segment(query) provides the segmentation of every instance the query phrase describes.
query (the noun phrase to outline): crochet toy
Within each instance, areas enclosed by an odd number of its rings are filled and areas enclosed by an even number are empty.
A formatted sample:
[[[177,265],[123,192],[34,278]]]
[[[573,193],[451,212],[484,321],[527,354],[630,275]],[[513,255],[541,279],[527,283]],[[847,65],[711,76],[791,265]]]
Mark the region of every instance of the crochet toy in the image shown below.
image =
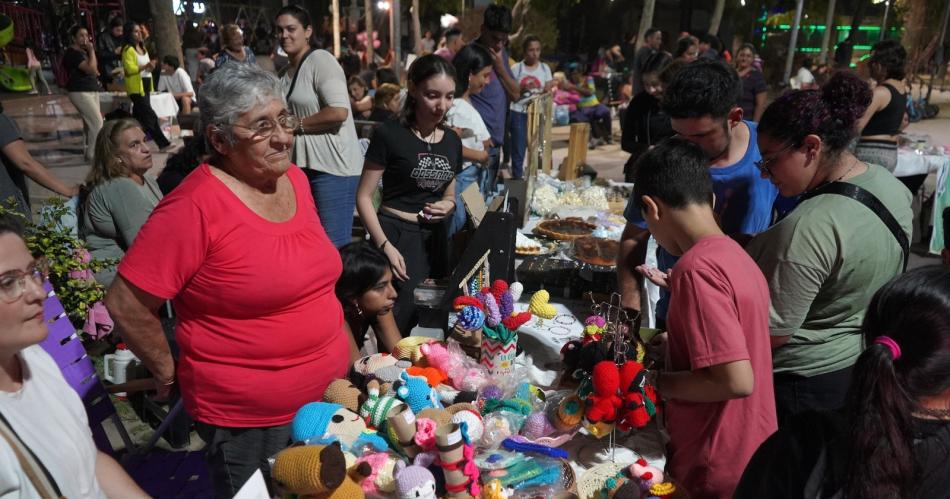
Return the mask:
[[[491,295],[495,298],[496,303],[501,304],[502,298],[503,295],[508,292],[509,286],[504,280],[498,279],[493,282],[489,291]]]
[[[394,477],[396,463],[401,461],[389,453],[368,453],[357,459],[357,464],[365,462],[370,466],[371,470],[370,474],[362,481],[361,486],[366,495],[371,497],[382,496],[390,496],[395,490],[395,475]]]
[[[471,305],[467,305],[457,314],[458,322],[458,326],[466,330],[474,330],[481,329],[485,322],[485,314],[481,309]]]
[[[415,414],[408,407],[406,409],[388,418],[388,427],[390,434],[390,440],[396,443],[402,450],[404,454],[410,458],[413,458],[420,453],[420,448],[415,442],[415,435],[417,431],[416,420]]]
[[[514,301],[510,293],[506,291],[500,297],[498,304],[500,312],[502,317],[506,318],[511,316],[514,312]]]
[[[548,436],[552,434],[557,430],[551,423],[543,412],[533,412],[526,419],[521,431],[522,435],[532,440]]]
[[[613,361],[605,360],[596,364],[592,374],[593,392],[588,397],[586,401],[587,406],[586,417],[592,423],[605,422],[609,423],[615,421],[622,404],[622,400],[618,393],[621,385],[619,369]]]
[[[638,479],[641,484],[641,490],[648,491],[652,486],[663,483],[664,479],[663,471],[655,467],[649,465],[645,459],[639,457],[628,469],[630,475]]]
[[[492,327],[497,326],[501,321],[503,317],[502,316],[499,308],[498,303],[493,295],[489,293],[479,293],[478,297],[484,305],[485,311],[485,325]]]
[[[618,428],[623,431],[644,427],[657,412],[655,389],[646,383],[646,371],[643,365],[634,361],[627,361],[619,369],[622,404],[618,421]]]
[[[378,353],[364,357],[354,362],[353,367],[354,372],[363,375],[369,375],[382,368],[396,365],[399,359],[387,353]]]
[[[517,302],[520,298],[523,292],[524,288],[521,282],[514,282],[509,285],[508,290],[512,297],[513,301]]]
[[[509,495],[499,480],[495,479],[488,482],[482,491],[481,499],[508,499]]]
[[[460,311],[469,306],[476,308],[481,311],[484,311],[484,306],[482,302],[478,298],[474,296],[463,295],[455,298],[453,302],[453,307],[456,311]]]
[[[396,464],[395,469],[395,474],[396,492],[399,499],[437,499],[436,490],[436,482],[434,477],[427,467],[431,462],[431,458],[426,454],[421,454],[412,466],[407,466],[401,461]]]
[[[428,385],[427,378],[412,376],[404,372],[394,384],[393,387],[395,395],[401,400],[406,403],[413,412],[417,414],[424,409],[429,408],[444,408],[439,400],[437,392]]]
[[[508,330],[515,331],[530,320],[532,316],[530,312],[525,311],[518,313],[513,313],[504,319],[503,319],[502,323]]]
[[[367,396],[347,379],[337,379],[330,383],[323,395],[323,400],[326,402],[337,404],[342,406],[353,412],[359,412],[361,407],[366,400]]]
[[[605,330],[606,326],[606,321],[604,317],[596,315],[588,317],[585,321],[585,326],[583,331],[584,337],[581,343],[586,344],[592,341],[600,341]]]
[[[364,420],[357,414],[337,404],[332,404],[324,402],[311,402],[301,407],[295,415],[291,425],[291,435],[294,442],[324,443],[337,442],[341,443],[344,451],[357,448],[363,445],[369,445],[379,451],[384,451],[388,449],[386,442],[374,432],[369,432]]]
[[[433,388],[437,387],[449,379],[443,370],[433,367],[416,367],[414,366],[407,369],[406,373],[411,376],[422,377],[426,379],[428,384]]]
[[[433,367],[440,369],[447,375],[455,388],[468,391],[476,391],[486,384],[489,379],[488,370],[464,353],[460,345],[450,340],[449,344],[435,343],[426,344],[420,347],[428,364]]]
[[[403,402],[391,395],[380,395],[379,381],[373,380],[368,385],[368,398],[362,405],[359,411],[359,415],[364,418],[369,426],[379,429],[385,423],[389,416],[396,414],[406,405]]]
[[[278,485],[287,492],[295,494],[306,494],[323,499],[335,498],[360,499],[365,497],[363,490],[357,483],[361,478],[369,475],[371,471],[369,464],[363,463],[354,468],[352,477],[348,472],[344,455],[338,443],[329,445],[307,445],[290,447],[277,454],[270,474]]]
[[[423,361],[424,357],[420,350],[421,345],[435,341],[434,339],[422,336],[409,336],[399,340],[393,350],[393,355],[400,359],[411,361],[413,365],[424,365]]]
[[[557,314],[555,307],[549,303],[550,297],[548,291],[542,289],[536,292],[531,298],[529,302],[529,311],[535,316],[539,318],[538,325],[543,324],[543,319],[553,319]]]
[[[557,405],[553,406],[553,417],[548,418],[557,429],[562,432],[569,432],[575,430],[581,423],[584,417],[584,403],[576,394],[572,394],[562,399],[561,399]]]
[[[462,423],[466,424],[467,433],[470,439],[475,442],[480,441],[484,433],[484,425],[481,414],[476,406],[470,403],[457,403],[445,408],[452,415],[451,422],[461,425]]]
[[[464,498],[479,497],[480,493],[479,484],[479,470],[474,459],[474,448],[467,436],[464,425],[450,424],[439,429],[436,434],[436,441],[439,453],[438,465],[444,470],[448,498]]]
[[[599,496],[608,499],[641,499],[641,490],[636,481],[630,479],[621,472],[616,475],[606,480]]]

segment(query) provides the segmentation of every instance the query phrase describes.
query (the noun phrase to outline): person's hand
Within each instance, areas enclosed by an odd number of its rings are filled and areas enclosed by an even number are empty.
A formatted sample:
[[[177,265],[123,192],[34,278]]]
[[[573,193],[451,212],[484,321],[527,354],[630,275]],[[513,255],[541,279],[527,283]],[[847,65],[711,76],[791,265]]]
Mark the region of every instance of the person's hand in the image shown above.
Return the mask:
[[[496,50],[493,48],[488,48],[492,58],[493,67],[498,73],[506,71],[505,60],[505,56],[504,52],[500,50]]]
[[[403,257],[393,244],[387,242],[382,250],[386,255],[389,261],[393,275],[400,281],[406,281],[409,277],[408,275],[405,261]]]
[[[645,265],[639,265],[634,269],[648,279],[654,284],[663,289],[669,289],[669,275],[670,269],[665,272],[659,271],[657,268]]]
[[[74,185],[69,188],[66,192],[62,193],[64,197],[70,198],[74,197],[78,195],[80,191],[80,186],[78,185]]]
[[[480,157],[477,161],[479,166],[486,166],[490,163],[491,157],[488,151],[480,151]]]
[[[175,380],[174,376],[164,377],[157,376],[153,378],[155,385],[156,394],[153,398],[154,401],[159,402],[165,402],[169,400],[172,390],[175,385]]]
[[[550,80],[545,84],[544,88],[544,92],[553,92],[558,85],[558,81],[556,80]]]
[[[450,200],[441,200],[433,203],[427,203],[422,210],[422,213],[424,221],[433,222],[439,222],[445,219],[448,215],[454,211],[455,205],[454,201]]]

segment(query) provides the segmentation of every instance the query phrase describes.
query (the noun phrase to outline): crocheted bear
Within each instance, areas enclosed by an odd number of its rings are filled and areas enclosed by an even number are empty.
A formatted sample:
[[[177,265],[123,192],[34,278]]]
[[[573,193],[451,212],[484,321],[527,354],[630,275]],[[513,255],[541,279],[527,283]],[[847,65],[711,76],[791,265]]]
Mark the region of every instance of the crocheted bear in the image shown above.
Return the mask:
[[[434,389],[430,387],[425,377],[415,377],[403,372],[393,386],[396,396],[408,405],[415,415],[427,408],[431,408],[442,409],[443,407],[439,399],[438,394]]]
[[[306,494],[322,499],[361,499],[366,496],[357,482],[372,472],[368,464],[363,463],[355,467],[351,476],[346,467],[346,460],[339,444],[330,445],[308,445],[291,447],[282,451],[276,456],[271,473],[272,477],[284,491],[294,494]]]
[[[346,379],[337,379],[329,384],[323,395],[323,401],[331,403],[338,404],[354,412],[358,412],[368,397],[359,389]]]

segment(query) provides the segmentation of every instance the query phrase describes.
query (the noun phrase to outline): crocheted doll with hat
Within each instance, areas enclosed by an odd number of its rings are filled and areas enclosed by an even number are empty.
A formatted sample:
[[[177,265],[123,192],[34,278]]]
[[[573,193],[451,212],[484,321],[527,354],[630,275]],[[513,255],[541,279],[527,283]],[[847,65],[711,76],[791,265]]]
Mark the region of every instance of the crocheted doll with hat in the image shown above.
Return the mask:
[[[388,450],[388,444],[374,432],[369,431],[364,420],[357,414],[337,404],[322,402],[311,402],[301,407],[295,415],[291,425],[291,436],[294,442],[323,443],[340,442],[345,450],[356,449],[364,445],[369,445],[379,451]]]
[[[407,466],[402,460],[396,464],[395,471],[396,492],[399,499],[437,499],[436,488],[436,482],[433,474],[426,468],[432,461],[431,455],[427,454],[420,454],[411,466]]]
[[[323,401],[331,403],[338,404],[354,412],[358,412],[365,401],[367,396],[348,379],[337,379],[329,384],[323,395]]]

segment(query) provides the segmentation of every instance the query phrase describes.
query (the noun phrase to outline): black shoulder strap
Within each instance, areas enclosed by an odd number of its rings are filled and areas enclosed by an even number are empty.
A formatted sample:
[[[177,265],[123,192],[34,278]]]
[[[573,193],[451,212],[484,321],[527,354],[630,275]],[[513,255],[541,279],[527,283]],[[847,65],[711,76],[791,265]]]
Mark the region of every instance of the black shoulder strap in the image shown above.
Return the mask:
[[[878,198],[866,190],[856,185],[845,182],[832,182],[804,195],[802,201],[824,194],[838,194],[856,200],[874,212],[889,230],[897,241],[903,253],[903,272],[907,269],[910,245],[906,234],[891,213]]]
[[[0,422],[16,440],[20,447],[28,452],[32,461],[42,472],[48,484],[33,484],[41,495],[44,491],[40,488],[50,485],[57,497],[62,498],[63,496],[61,491],[52,475],[40,459],[36,455],[30,447],[26,445],[10,424],[3,414],[0,412]],[[9,442],[12,448],[14,442]],[[14,448],[14,453],[18,450]],[[23,471],[29,472],[28,469]]]
[[[293,76],[291,84],[286,95],[286,100],[290,101],[289,100],[293,92],[303,65],[311,54],[316,50],[311,48],[305,55],[300,64],[296,69]]]

